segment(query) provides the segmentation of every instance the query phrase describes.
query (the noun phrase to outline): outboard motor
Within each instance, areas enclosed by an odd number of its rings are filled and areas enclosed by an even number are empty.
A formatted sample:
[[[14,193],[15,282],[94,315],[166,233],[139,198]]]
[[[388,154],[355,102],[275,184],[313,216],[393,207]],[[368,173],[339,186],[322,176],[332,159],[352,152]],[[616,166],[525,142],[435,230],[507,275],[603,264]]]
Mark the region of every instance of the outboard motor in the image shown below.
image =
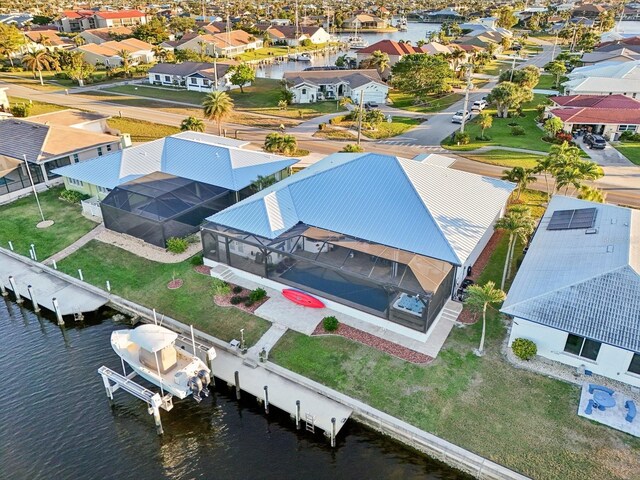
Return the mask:
[[[202,399],[200,396],[202,389],[202,381],[198,376],[194,376],[189,379],[188,386],[191,390],[192,396],[197,403],[200,403]]]
[[[209,397],[209,393],[208,388],[211,382],[211,377],[208,371],[203,369],[198,372],[198,377],[201,381],[202,385],[202,392],[201,392],[205,397]]]

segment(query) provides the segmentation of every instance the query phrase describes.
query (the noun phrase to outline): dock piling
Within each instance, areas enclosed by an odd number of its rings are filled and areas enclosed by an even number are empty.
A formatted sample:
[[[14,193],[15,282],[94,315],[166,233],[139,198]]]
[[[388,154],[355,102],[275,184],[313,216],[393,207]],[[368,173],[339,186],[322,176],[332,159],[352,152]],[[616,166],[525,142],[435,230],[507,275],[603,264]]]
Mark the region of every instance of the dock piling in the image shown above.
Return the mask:
[[[36,312],[36,313],[40,311],[40,308],[35,297],[34,291],[32,285],[28,285],[27,289],[32,303],[34,312]]]
[[[332,418],[331,419],[331,447],[335,447],[336,443],[336,418],[334,417]]]
[[[8,295],[8,293],[3,282],[0,281],[0,294],[4,297]]]
[[[240,384],[239,375],[239,371],[236,370],[234,373],[235,384],[236,396],[237,400],[240,400],[241,396]]]
[[[55,314],[56,314],[57,320],[58,325],[64,325],[64,322],[63,317],[59,308],[58,302],[56,297],[52,298],[52,302]]]
[[[265,385],[264,388],[264,401],[265,413],[269,414],[269,407],[268,390],[268,386]]]
[[[300,400],[296,400],[296,412],[295,417],[296,425],[296,429],[300,429]]]
[[[24,301],[23,300],[18,291],[17,286],[15,280],[13,276],[8,277],[10,285],[12,289],[16,299],[16,303],[20,304]]]

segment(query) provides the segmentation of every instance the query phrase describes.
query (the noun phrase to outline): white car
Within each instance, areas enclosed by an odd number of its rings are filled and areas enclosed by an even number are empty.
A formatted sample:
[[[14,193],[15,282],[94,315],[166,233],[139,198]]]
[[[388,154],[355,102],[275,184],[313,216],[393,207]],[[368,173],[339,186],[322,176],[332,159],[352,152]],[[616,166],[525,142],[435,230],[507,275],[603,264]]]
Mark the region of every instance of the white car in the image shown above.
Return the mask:
[[[468,120],[469,116],[470,116],[469,112],[459,111],[458,111],[453,115],[452,119],[452,123],[461,123],[464,121]]]
[[[471,109],[473,111],[482,111],[487,106],[487,102],[484,100],[478,100],[474,102]]]

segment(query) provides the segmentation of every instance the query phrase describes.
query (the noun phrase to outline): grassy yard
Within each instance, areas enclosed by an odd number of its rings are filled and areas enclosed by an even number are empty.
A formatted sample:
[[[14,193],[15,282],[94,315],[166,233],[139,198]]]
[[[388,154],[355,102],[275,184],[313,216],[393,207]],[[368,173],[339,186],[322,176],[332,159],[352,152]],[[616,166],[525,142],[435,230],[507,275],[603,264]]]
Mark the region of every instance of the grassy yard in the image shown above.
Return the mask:
[[[466,158],[483,163],[501,166],[508,168],[512,168],[518,166],[526,168],[534,168],[537,164],[537,160],[543,156],[520,152],[515,152],[507,150],[496,149],[485,152],[476,154],[462,152],[460,155]]]
[[[334,140],[342,140],[349,141],[354,140],[358,137],[349,131],[343,130],[326,127],[322,130],[319,130],[313,134],[313,137],[320,138],[324,138]]]
[[[450,93],[443,96],[429,96],[425,102],[416,103],[416,97],[412,95],[403,93],[396,91],[391,91],[389,95],[390,103],[393,107],[414,112],[429,113],[445,110],[455,103],[464,98],[463,94],[455,93]]]
[[[67,81],[70,85],[62,85],[58,80],[54,80],[55,72],[49,72],[43,71],[42,74],[44,82],[44,86],[40,84],[39,78],[34,78],[31,72],[4,72],[0,73],[0,80],[13,84],[38,90],[51,91],[60,90],[64,88],[71,88],[70,81]]]
[[[544,133],[536,124],[537,111],[535,106],[546,101],[545,95],[535,94],[533,101],[523,105],[524,117],[514,118],[493,118],[493,126],[485,131],[485,136],[491,137],[491,141],[479,141],[475,138],[481,135],[481,129],[474,119],[466,125],[465,132],[469,134],[471,141],[468,145],[452,146],[443,143],[443,147],[451,150],[460,151],[474,150],[484,146],[496,146],[520,148],[546,152],[550,150],[551,144],[541,140]],[[525,129],[525,135],[515,136],[511,134],[512,126],[508,124],[516,124]],[[488,107],[485,111],[495,116],[496,110]]]
[[[97,224],[81,216],[81,206],[64,202],[58,198],[64,187],[57,187],[38,193],[45,219],[55,221],[54,225],[45,229],[39,229],[35,226],[41,219],[33,194],[0,207],[0,243],[4,248],[8,248],[8,242],[11,241],[17,253],[27,256],[32,242],[35,246],[38,260],[43,260],[68,246],[93,229]]]
[[[454,328],[438,358],[428,366],[417,366],[382,353],[376,350],[337,336],[314,337],[288,332],[272,351],[270,359],[281,365],[363,401],[390,414],[533,478],[541,480],[581,480],[585,478],[631,479],[640,471],[640,440],[576,416],[580,389],[572,385],[513,368],[500,354],[500,346],[506,334],[506,324],[495,309],[490,309],[488,321],[486,355],[480,359],[471,352],[478,346],[481,330],[481,322],[462,328]],[[507,238],[503,237],[480,279],[481,283],[490,280],[499,281],[507,245]],[[526,192],[522,199],[533,204],[536,214],[541,214],[542,193]]]
[[[67,107],[36,101],[31,101],[31,107],[30,111],[29,116],[40,115],[40,114],[49,113],[57,111],[66,110]],[[17,103],[21,103],[28,104],[31,100],[18,97],[12,97],[8,97],[9,101],[12,105]]]
[[[558,88],[555,84],[555,75],[545,74],[541,74],[539,82],[534,88],[539,89],[558,90]],[[567,79],[567,77],[561,76],[560,79],[560,84],[564,83]]]
[[[628,158],[633,163],[640,166],[640,142],[619,142],[614,145],[617,150]]]
[[[279,57],[286,56],[289,54],[293,54],[296,50],[293,48],[287,48],[287,46],[279,46],[275,45],[255,50],[250,52],[246,52],[236,57],[235,59],[241,61],[250,61],[270,59],[274,57]],[[298,47],[296,51],[300,53],[307,52],[320,51],[330,45],[336,45],[331,43],[327,43],[323,44],[314,44],[306,47],[302,46]]]
[[[166,264],[154,262],[135,255],[117,247],[94,240],[59,263],[59,269],[71,275],[77,276],[77,268],[82,269],[84,280],[104,289],[106,280],[110,281],[113,293],[156,310],[161,314],[165,314],[210,334],[225,341],[240,337],[240,329],[245,328],[245,338],[249,346],[254,344],[268,330],[270,323],[260,318],[241,311],[234,307],[223,308],[214,304],[212,293],[212,278],[195,272],[192,264],[189,260],[175,264]],[[183,286],[176,290],[167,290],[166,285],[174,276],[184,281]]]
[[[376,130],[366,130],[363,123],[362,135],[372,139],[382,139],[389,138],[403,134],[422,122],[422,120],[417,118],[397,116],[393,116],[391,124],[384,121],[377,126]],[[334,124],[340,126],[353,129],[357,129],[357,121],[345,120],[344,116],[333,117]]]
[[[107,120],[109,127],[119,130],[122,133],[129,133],[133,142],[146,142],[181,132],[178,127],[153,123],[124,117],[114,117]]]

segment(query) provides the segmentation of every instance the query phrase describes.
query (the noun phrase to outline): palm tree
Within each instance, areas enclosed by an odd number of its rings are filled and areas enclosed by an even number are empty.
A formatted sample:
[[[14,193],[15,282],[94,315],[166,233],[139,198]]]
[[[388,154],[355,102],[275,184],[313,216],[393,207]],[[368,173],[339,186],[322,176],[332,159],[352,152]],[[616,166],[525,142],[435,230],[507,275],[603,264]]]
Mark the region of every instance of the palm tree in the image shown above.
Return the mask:
[[[486,334],[486,311],[488,305],[502,302],[506,296],[503,290],[495,288],[494,282],[488,281],[484,286],[476,285],[472,285],[467,288],[468,296],[465,302],[471,309],[478,311],[482,311],[483,319],[480,345],[476,353],[478,356],[482,356],[484,352],[484,346]]]
[[[486,51],[492,58],[495,54],[497,49],[497,44],[492,42],[489,42],[486,47]]]
[[[35,51],[31,50],[23,55],[22,60],[23,65],[30,69],[34,77],[36,76],[36,71],[38,72],[41,85],[44,85],[42,74],[42,70],[50,71],[56,69],[57,69],[57,62],[55,58],[51,56],[47,50],[39,50]]]
[[[83,45],[87,43],[86,42],[84,38],[82,36],[78,35],[73,39],[74,44],[78,47]]]
[[[205,128],[204,122],[200,119],[192,116],[184,119],[181,123],[180,127],[181,131],[187,131],[204,132]]]
[[[268,134],[265,138],[264,149],[269,152],[280,152],[282,148],[282,144],[283,136],[278,133],[274,132]]]
[[[281,153],[288,155],[294,154],[297,149],[297,139],[292,135],[283,135],[281,146]]]
[[[168,57],[169,52],[165,49],[157,45],[153,47],[153,51],[155,58],[157,58],[160,63],[162,63],[166,61]]]
[[[39,38],[38,38],[36,42],[44,47],[48,47],[52,45],[50,38],[47,35],[41,34]]]
[[[345,107],[353,103],[353,100],[349,97],[345,97],[347,96],[340,98],[339,103],[339,104],[341,107]]]
[[[447,59],[451,62],[452,68],[458,77],[459,78],[462,73],[462,69],[459,69],[460,62],[464,60],[466,56],[465,51],[459,48],[456,48],[447,55]]]
[[[547,155],[542,157],[537,160],[537,164],[533,171],[534,173],[539,174],[543,174],[545,180],[545,184],[547,197],[547,202],[549,202],[551,194],[548,177],[550,174],[553,175],[554,168],[555,166],[553,157],[551,155]]]
[[[387,69],[388,69],[390,65],[390,61],[389,56],[387,53],[376,50],[372,54],[370,58],[370,65],[374,68],[381,74]]]
[[[492,127],[493,119],[492,115],[487,112],[483,112],[479,115],[478,122],[478,123],[481,128],[481,137],[484,141],[485,137],[485,130]]]
[[[509,239],[507,252],[504,265],[500,288],[504,289],[506,279],[510,276],[510,272],[514,253],[516,240],[519,239],[524,243],[528,240],[528,236],[533,232],[534,226],[534,220],[530,215],[530,211],[527,207],[519,206],[514,206],[509,209],[508,213],[497,221],[494,227],[497,230],[509,232]]]
[[[131,66],[131,55],[129,51],[123,49],[119,51],[118,50],[117,54],[121,59],[121,65],[124,72],[126,76],[128,76],[130,72]]]
[[[232,111],[234,106],[233,101],[229,95],[225,92],[215,91],[208,94],[203,101],[203,107],[205,118],[216,121],[218,128],[218,134],[221,135],[222,131],[221,127],[222,121]]]
[[[606,198],[606,194],[601,190],[597,188],[590,187],[584,184],[580,189],[580,191],[577,197],[580,199],[598,203],[604,203]]]
[[[517,184],[515,201],[518,201],[522,192],[529,184],[537,181],[537,178],[532,174],[533,170],[520,167],[514,167],[510,170],[503,171],[503,175],[502,180],[510,181]]]
[[[274,176],[269,176],[265,177],[265,176],[258,175],[256,179],[251,183],[250,187],[252,191],[256,193],[276,183],[276,180]]]

